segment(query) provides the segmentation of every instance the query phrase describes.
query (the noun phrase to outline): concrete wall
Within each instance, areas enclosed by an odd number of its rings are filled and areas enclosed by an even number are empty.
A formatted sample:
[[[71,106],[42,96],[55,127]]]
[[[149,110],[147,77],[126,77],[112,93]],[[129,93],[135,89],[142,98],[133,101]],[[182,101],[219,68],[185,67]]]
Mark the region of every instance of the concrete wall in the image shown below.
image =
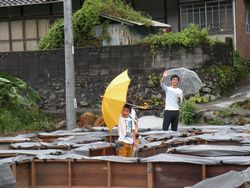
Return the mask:
[[[248,58],[250,58],[250,33],[246,33],[245,25],[246,21],[246,14],[245,1],[243,0],[235,0],[236,6],[236,43],[236,47],[240,54],[245,57]]]
[[[155,98],[162,98],[163,103],[163,93],[159,85],[159,80],[149,79],[149,74],[159,78],[165,68],[184,67],[192,69],[209,66],[213,64],[232,64],[232,46],[223,44],[211,48],[207,45],[192,49],[188,49],[178,46],[163,50],[158,50],[154,54],[148,46],[114,46],[94,48],[81,48],[75,49],[75,58],[76,96],[79,108],[100,109],[101,104],[101,100],[100,96],[104,93],[106,87],[115,76],[127,69],[132,80],[128,95],[129,99],[138,104],[143,101]],[[65,105],[64,96],[64,80],[65,76],[64,63],[64,49],[48,51],[13,52],[9,53],[0,53],[0,71],[5,72],[25,80],[40,93],[42,99],[40,104],[43,109],[55,111],[58,110],[64,110]]]

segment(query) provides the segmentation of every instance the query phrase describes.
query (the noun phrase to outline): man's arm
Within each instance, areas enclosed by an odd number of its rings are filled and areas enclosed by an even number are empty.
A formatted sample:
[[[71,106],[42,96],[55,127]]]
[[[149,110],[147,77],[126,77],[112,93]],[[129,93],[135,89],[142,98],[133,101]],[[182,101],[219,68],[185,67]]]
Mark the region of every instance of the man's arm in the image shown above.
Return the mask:
[[[167,86],[164,84],[163,83],[167,76],[168,75],[167,70],[165,70],[162,77],[160,81],[160,84],[164,91],[167,91]]]

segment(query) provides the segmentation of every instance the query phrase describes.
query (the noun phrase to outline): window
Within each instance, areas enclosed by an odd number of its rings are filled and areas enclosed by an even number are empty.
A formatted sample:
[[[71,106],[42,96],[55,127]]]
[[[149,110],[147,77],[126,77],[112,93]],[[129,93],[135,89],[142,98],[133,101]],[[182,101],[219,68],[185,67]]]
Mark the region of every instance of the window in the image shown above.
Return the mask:
[[[227,0],[221,1],[216,0],[218,1],[211,1],[196,3],[181,4],[180,7],[181,29],[185,29],[189,24],[193,23],[199,25],[200,28],[208,28],[210,34],[221,33],[232,33],[233,31],[232,6],[232,1]]]
[[[246,5],[246,32],[249,33],[250,33],[250,2],[247,2]]]
[[[40,38],[46,35],[49,25],[49,20],[47,19],[26,19],[24,20],[20,20],[6,21],[0,22],[0,33],[2,33],[0,36],[0,52],[14,51],[33,50],[37,50],[37,45]]]

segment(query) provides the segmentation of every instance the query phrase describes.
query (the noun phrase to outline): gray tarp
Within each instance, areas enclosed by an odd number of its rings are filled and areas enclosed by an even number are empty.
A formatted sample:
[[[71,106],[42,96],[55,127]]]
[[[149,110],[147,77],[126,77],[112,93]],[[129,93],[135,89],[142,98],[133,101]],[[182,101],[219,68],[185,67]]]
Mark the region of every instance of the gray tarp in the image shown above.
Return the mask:
[[[138,158],[130,157],[112,156],[102,156],[92,157],[86,156],[75,154],[67,154],[58,156],[52,155],[37,155],[36,159],[50,159],[54,160],[59,159],[63,160],[68,159],[85,160],[93,160],[108,161],[124,163],[133,163],[138,162],[139,159]]]
[[[221,163],[225,164],[229,164],[244,165],[250,165],[250,156],[225,156],[221,157],[216,157],[217,159],[221,161]]]
[[[107,132],[77,132],[71,131],[73,132],[67,131],[63,130],[65,131],[58,131],[50,133],[39,133],[38,136],[47,136],[45,137],[49,136],[54,137],[52,136],[56,137],[55,136],[57,137],[64,136],[87,136],[100,137],[104,137],[109,136],[109,133]]]
[[[143,162],[166,162],[188,163],[198,164],[215,165],[220,164],[220,161],[215,158],[211,157],[201,157],[185,155],[173,154],[159,154],[157,155],[145,158],[141,158],[140,161]]]
[[[104,139],[105,138],[102,138],[107,136],[107,133],[102,133],[98,132],[97,134],[89,133],[89,135],[79,136],[72,136],[62,137],[55,140],[58,141],[70,141],[76,143],[86,143],[91,142],[100,141]]]
[[[183,133],[174,131],[146,131],[148,132],[137,133],[142,136],[148,141],[156,141],[166,139],[170,139],[174,137],[180,137],[184,135]]]
[[[151,148],[159,146],[165,143],[161,141],[156,141],[158,142],[149,142],[144,144],[140,144],[139,147],[140,148],[145,148],[143,147],[150,148]]]
[[[215,145],[186,145],[184,146],[179,146],[175,148],[171,148],[167,151],[170,152],[174,152],[182,154],[186,154],[200,156],[235,156],[250,155],[250,146],[241,146]]]
[[[78,144],[73,141],[57,141],[52,143],[42,142],[30,142],[18,143],[12,144],[9,146],[13,149],[45,149],[51,149],[56,148],[60,148],[58,147],[67,149],[80,147],[84,144]]]
[[[14,177],[10,168],[9,165],[5,164],[1,164],[0,167],[0,188],[15,188],[16,186],[16,182],[15,177]]]
[[[202,181],[193,186],[192,188],[235,188],[240,186],[245,183],[250,181],[250,168],[246,169],[246,170],[238,172],[234,171],[230,171],[224,174]]]
[[[197,141],[198,139],[199,138],[191,137],[176,137],[171,139],[170,139],[166,141],[164,141],[164,143],[171,144],[179,143],[183,143],[191,141]]]
[[[84,145],[80,147],[72,150],[68,152],[70,153],[68,154],[75,154],[89,156],[89,150],[92,149],[96,149],[100,148],[100,149],[105,147],[109,147],[110,146],[115,147],[115,144],[114,143],[106,142],[93,142],[95,143],[83,144]]]
[[[11,144],[10,147],[16,149],[25,149],[35,147],[40,148],[38,147],[47,146],[49,145],[49,143],[41,142],[21,142],[23,143],[19,143]]]
[[[12,157],[11,157],[0,159],[0,164],[10,164],[22,162],[27,161],[31,161],[33,160],[33,156],[19,155],[20,156]]]
[[[62,150],[57,150],[49,149],[47,150],[0,150],[0,155],[31,155],[46,154],[62,154],[66,152]]]
[[[205,134],[194,136],[193,137],[193,138],[197,138],[202,139],[208,141],[240,141],[242,140],[244,135],[242,134],[232,134],[224,132],[219,132],[221,133],[213,134]]]
[[[14,137],[0,137],[0,142],[10,143],[17,142],[23,142],[28,141],[31,139],[20,136],[16,136]]]

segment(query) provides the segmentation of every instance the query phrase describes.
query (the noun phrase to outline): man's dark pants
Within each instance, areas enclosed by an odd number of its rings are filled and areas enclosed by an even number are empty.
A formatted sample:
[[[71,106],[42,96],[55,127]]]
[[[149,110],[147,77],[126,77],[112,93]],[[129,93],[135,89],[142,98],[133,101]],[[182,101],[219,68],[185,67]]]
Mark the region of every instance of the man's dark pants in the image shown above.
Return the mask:
[[[171,125],[171,130],[176,131],[177,131],[179,118],[179,110],[174,111],[164,110],[163,128],[164,131],[165,129],[165,131],[169,129],[170,123]]]

